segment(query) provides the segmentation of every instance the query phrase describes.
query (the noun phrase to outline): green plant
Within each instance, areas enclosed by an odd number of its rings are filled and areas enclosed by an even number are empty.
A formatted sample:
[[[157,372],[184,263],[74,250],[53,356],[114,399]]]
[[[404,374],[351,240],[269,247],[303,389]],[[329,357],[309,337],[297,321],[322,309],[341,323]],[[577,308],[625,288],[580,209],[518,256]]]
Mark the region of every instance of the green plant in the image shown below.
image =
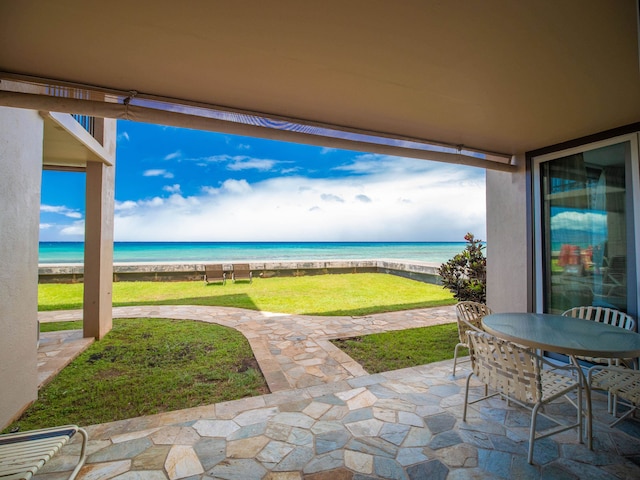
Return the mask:
[[[442,279],[443,287],[451,291],[454,297],[459,301],[474,301],[482,303],[486,303],[486,259],[483,252],[484,246],[481,240],[476,239],[472,233],[467,233],[464,238],[467,242],[465,250],[455,256],[447,262],[441,265],[438,271]]]

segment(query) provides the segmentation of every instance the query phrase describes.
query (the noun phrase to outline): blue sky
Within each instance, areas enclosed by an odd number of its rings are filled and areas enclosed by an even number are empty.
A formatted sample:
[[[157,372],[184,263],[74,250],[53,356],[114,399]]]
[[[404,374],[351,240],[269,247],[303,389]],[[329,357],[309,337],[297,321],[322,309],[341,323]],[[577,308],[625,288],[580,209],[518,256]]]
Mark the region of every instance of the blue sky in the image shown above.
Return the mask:
[[[116,173],[115,241],[463,241],[464,234],[470,231],[480,238],[486,238],[485,215],[485,173],[482,169],[427,161],[348,151],[124,121],[118,121]],[[84,229],[84,174],[44,171],[43,176],[40,233],[40,241],[82,241]]]

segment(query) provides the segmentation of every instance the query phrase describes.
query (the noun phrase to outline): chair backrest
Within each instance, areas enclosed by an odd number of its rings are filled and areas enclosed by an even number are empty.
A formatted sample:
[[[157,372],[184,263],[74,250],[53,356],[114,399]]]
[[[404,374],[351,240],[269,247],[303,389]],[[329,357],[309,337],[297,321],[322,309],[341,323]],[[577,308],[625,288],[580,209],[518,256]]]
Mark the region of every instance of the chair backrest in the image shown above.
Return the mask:
[[[534,404],[542,399],[541,365],[539,360],[530,349],[493,336],[485,332],[468,331],[472,368],[473,372],[481,382],[493,389],[523,403]]]
[[[618,310],[605,307],[593,306],[582,306],[578,307],[575,307],[564,312],[562,315],[608,324],[629,330],[635,330],[635,320],[630,316],[625,313]]]
[[[467,330],[475,330],[482,331],[481,320],[487,315],[492,313],[491,309],[486,305],[481,303],[470,301],[464,301],[456,304],[456,312],[458,327],[459,338],[461,343],[468,344],[466,333]]]
[[[236,277],[247,277],[248,279],[250,272],[250,265],[248,264],[234,264],[233,267],[233,272]]]
[[[222,264],[208,264],[210,265],[205,265],[205,275],[209,278],[222,278],[224,272]]]

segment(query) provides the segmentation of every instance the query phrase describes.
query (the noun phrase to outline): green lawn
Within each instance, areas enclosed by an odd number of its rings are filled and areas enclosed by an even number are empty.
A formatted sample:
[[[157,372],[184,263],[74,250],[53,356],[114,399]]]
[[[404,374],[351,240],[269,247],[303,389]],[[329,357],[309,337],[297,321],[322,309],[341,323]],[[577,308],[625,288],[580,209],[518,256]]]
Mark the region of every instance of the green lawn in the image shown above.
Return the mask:
[[[142,305],[204,305],[236,307],[281,313],[317,315],[358,315],[455,304],[452,294],[440,286],[419,282],[392,275],[368,273],[275,278],[266,279],[256,278],[252,284],[245,282],[205,285],[201,281],[181,282],[117,282],[113,284],[113,306]],[[82,308],[83,284],[40,284],[39,289],[39,311]]]
[[[236,330],[201,322],[143,318],[139,319],[115,319],[113,329],[61,372],[49,385],[39,392],[39,398],[11,428],[19,425],[22,430],[68,423],[87,425],[180,409],[266,393],[268,389],[246,339]],[[253,284],[243,283],[205,286],[202,282],[118,282],[113,285],[114,305],[216,305],[284,313],[326,315],[358,315],[453,304],[455,300],[449,292],[441,287],[383,274],[345,274],[287,278],[255,279]],[[456,324],[391,332],[334,342],[372,373],[428,363],[452,357],[457,338]],[[82,284],[44,284],[39,286],[40,310],[82,308]],[[41,323],[41,331],[81,328],[82,322]]]
[[[453,358],[454,349],[459,340],[456,322],[449,324],[395,331],[352,338],[332,340],[332,343],[342,350],[363,366],[366,371],[371,374],[420,365]],[[466,355],[467,351],[461,349],[460,356]]]
[[[233,329],[203,322],[145,318],[132,319],[115,319],[113,329],[100,341],[95,343],[56,376],[54,380],[39,392],[39,398],[9,430],[19,425],[21,430],[65,424],[89,425],[219,402],[268,393],[268,389],[246,338],[239,332]]]

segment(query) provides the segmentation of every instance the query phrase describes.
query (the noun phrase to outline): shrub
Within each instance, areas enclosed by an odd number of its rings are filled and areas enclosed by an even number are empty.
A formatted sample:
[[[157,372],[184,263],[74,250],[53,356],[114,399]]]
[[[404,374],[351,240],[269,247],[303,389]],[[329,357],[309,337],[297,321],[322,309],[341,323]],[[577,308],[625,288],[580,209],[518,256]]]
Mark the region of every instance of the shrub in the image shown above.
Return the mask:
[[[447,262],[441,265],[438,272],[442,278],[443,287],[449,289],[458,301],[474,301],[482,303],[486,303],[486,259],[483,252],[484,246],[481,240],[475,239],[473,234],[467,233],[464,238],[468,242],[465,250],[455,256]]]

